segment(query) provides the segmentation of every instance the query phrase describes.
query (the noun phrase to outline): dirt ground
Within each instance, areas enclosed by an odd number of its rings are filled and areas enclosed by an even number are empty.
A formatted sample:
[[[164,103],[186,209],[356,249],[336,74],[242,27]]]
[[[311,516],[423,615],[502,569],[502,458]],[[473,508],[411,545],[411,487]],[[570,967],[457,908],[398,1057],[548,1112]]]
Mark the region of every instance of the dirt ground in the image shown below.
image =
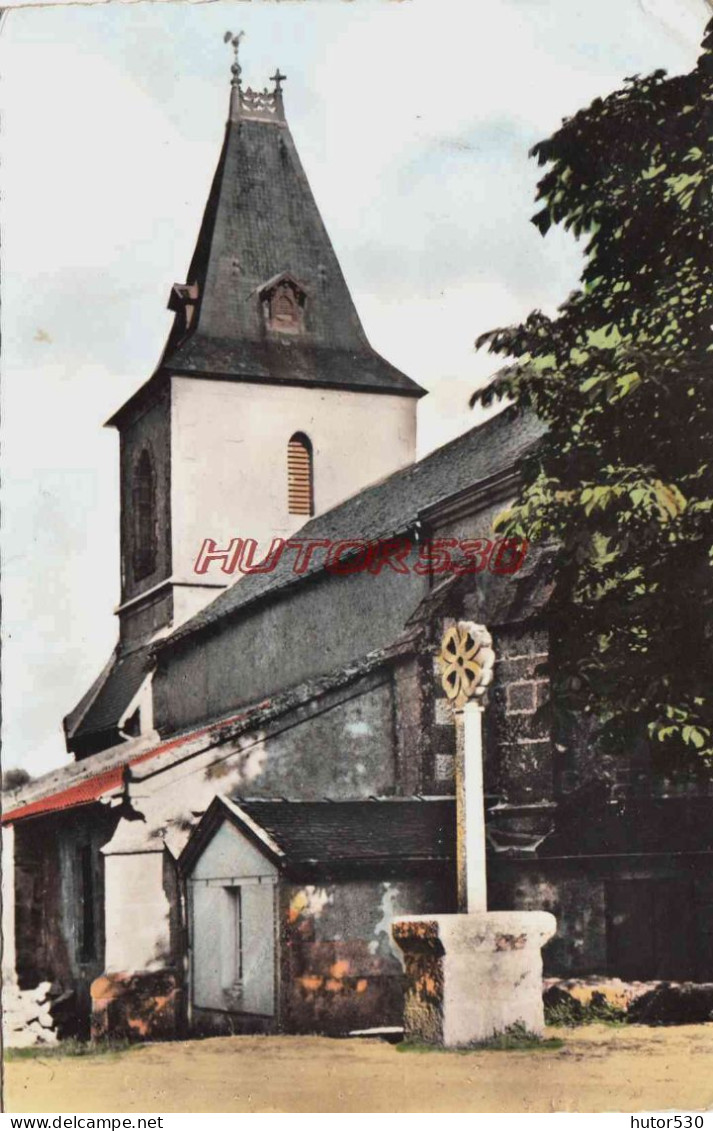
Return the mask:
[[[523,1051],[405,1051],[376,1040],[334,1040],[318,1037],[236,1037],[140,1046],[120,1053],[75,1057],[56,1056],[11,1060],[5,1066],[5,1105],[8,1112],[112,1113],[301,1112],[622,1112],[713,1109],[713,1024],[668,1028],[592,1026],[576,1030],[548,1030],[564,1039],[564,1047]]]

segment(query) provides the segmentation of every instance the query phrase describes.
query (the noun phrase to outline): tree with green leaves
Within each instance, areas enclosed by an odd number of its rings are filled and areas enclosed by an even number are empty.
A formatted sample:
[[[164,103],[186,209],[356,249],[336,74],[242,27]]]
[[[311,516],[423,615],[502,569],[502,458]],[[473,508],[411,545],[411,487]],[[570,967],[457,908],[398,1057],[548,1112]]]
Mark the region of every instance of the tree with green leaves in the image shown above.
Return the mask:
[[[711,20],[694,70],[671,78],[663,71],[627,79],[623,88],[567,119],[551,138],[536,145],[531,153],[547,168],[536,194],[542,206],[532,220],[544,236],[557,223],[586,240],[580,285],[551,318],[536,310],[520,325],[488,332],[477,343],[514,360],[479,397],[486,403],[506,396],[518,411],[534,411],[548,426],[536,454],[524,464],[522,487],[515,505],[499,519],[499,528],[509,534],[556,545],[551,613],[558,703],[596,719],[606,747],[624,752],[647,734],[669,763],[684,754],[711,764],[713,754],[713,43]]]

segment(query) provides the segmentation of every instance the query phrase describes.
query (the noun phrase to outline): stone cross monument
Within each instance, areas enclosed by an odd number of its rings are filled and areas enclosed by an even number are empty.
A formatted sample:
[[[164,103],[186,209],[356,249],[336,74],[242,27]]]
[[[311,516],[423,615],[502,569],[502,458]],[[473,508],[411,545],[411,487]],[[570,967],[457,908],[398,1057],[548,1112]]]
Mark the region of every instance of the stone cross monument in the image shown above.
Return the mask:
[[[464,913],[487,910],[487,891],[485,849],[485,823],[483,777],[482,720],[486,689],[492,680],[495,657],[490,633],[482,626],[462,621],[445,632],[438,659],[441,669],[441,683],[448,699],[454,707],[456,734],[456,775],[457,865],[458,909]]]
[[[487,911],[486,847],[483,778],[482,720],[485,691],[493,677],[495,655],[487,628],[463,620],[444,634],[439,657],[443,689],[455,708],[458,914],[439,914],[403,917],[392,922],[392,936],[402,952],[406,981],[404,1037],[444,1046],[466,1045],[484,1041],[516,1024],[537,1035],[544,1030],[541,947],[556,932],[555,918],[547,912]]]

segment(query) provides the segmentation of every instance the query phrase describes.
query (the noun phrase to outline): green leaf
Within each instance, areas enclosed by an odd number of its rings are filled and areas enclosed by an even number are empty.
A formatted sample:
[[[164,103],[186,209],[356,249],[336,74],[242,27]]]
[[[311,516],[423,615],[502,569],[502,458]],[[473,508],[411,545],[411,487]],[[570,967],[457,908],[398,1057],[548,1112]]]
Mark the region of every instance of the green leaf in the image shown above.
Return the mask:
[[[634,76],[609,95],[578,111],[532,151],[542,167],[535,224],[544,236],[554,225],[576,237],[586,234],[580,282],[551,317],[536,309],[520,324],[485,335],[489,348],[509,361],[504,380],[516,412],[537,415],[544,429],[536,451],[522,460],[517,498],[495,528],[518,529],[520,536],[557,544],[550,609],[558,673],[588,673],[577,697],[583,713],[600,724],[602,751],[626,759],[640,740],[655,743],[659,755],[713,763],[713,703],[708,690],[713,661],[713,460],[713,269],[710,250],[713,197],[711,143],[713,20],[701,59],[687,74]],[[587,761],[587,774],[598,759],[599,750]]]

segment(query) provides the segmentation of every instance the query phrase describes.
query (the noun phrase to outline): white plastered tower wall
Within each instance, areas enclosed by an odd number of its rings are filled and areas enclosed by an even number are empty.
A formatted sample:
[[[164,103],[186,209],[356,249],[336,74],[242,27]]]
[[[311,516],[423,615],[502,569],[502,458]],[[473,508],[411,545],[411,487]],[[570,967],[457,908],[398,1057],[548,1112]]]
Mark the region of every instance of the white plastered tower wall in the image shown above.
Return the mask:
[[[226,550],[233,538],[257,540],[256,562],[267,554],[272,538],[290,538],[305,522],[308,516],[289,513],[287,447],[294,433],[305,433],[313,447],[314,512],[321,513],[373,482],[414,461],[416,443],[416,403],[415,398],[339,390],[204,380],[173,376],[171,397],[172,461],[171,504],[173,577],[181,582],[174,592],[174,626],[179,624],[216,596],[215,590],[197,586],[196,582],[230,583],[239,579],[239,572],[227,577],[215,561],[200,578],[193,568],[204,539],[209,538]]]

